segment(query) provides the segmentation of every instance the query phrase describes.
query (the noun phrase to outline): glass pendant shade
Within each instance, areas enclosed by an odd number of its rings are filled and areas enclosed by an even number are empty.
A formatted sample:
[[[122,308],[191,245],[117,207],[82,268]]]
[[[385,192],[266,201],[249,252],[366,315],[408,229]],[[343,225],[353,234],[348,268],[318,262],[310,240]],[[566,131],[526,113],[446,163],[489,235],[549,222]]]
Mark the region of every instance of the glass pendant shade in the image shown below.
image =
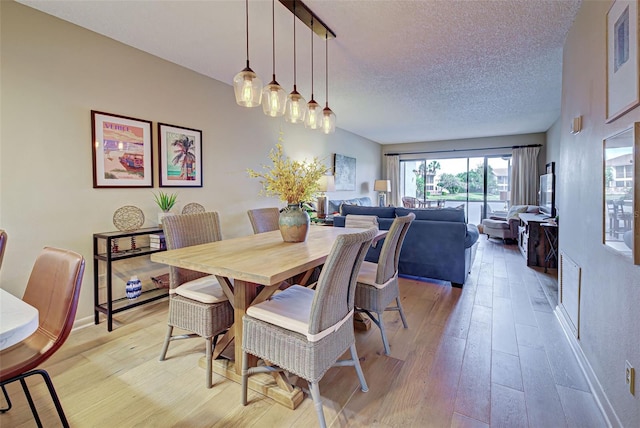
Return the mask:
[[[305,121],[305,127],[313,130],[321,128],[322,124],[323,115],[323,111],[318,103],[312,98],[310,102],[307,105],[307,115]]]
[[[262,97],[262,81],[251,68],[247,67],[237,74],[234,78],[233,83],[235,96],[237,104],[244,107],[254,107],[260,105]]]
[[[322,132],[325,134],[330,134],[335,132],[336,117],[332,110],[327,106],[322,111]]]
[[[307,105],[306,101],[302,95],[298,93],[294,84],[294,90],[288,95],[286,103],[285,114],[285,120],[288,122],[293,124],[304,123],[306,117],[307,111]]]
[[[285,114],[287,95],[285,91],[274,79],[267,85],[266,85],[262,91],[262,105],[264,114],[270,117],[279,117]]]

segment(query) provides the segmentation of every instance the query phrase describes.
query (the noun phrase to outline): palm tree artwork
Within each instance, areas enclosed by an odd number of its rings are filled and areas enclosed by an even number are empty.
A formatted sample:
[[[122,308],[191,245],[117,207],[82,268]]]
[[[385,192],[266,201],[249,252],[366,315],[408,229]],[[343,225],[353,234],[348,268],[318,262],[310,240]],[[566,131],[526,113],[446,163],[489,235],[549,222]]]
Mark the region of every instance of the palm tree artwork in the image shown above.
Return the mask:
[[[196,162],[195,147],[195,143],[193,138],[183,134],[182,134],[170,144],[174,147],[174,153],[175,155],[171,161],[173,165],[180,165],[181,171],[179,178],[186,180],[195,180],[196,172],[194,167]]]

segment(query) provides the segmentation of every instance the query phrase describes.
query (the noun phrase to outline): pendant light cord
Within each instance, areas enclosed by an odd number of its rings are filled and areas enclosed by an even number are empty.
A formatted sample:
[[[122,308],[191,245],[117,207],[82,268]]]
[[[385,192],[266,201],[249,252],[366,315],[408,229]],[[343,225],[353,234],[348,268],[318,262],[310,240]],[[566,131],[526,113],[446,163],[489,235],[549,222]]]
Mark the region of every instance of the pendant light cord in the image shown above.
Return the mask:
[[[313,15],[311,18],[311,75],[312,79],[311,86],[311,100],[315,99],[314,98],[314,57],[313,42],[314,26]]]
[[[245,0],[246,21],[246,53],[247,59],[246,64],[247,62],[247,68],[249,68],[249,35],[248,24],[249,26],[248,19],[248,0]]]
[[[272,80],[275,81],[275,77],[276,73],[275,68],[275,0],[272,0],[272,42],[273,50],[272,54],[273,54],[272,58],[273,70],[273,76]]]
[[[294,91],[296,91],[296,39],[296,16],[295,12],[296,6],[296,1],[294,0],[294,4],[293,6],[294,10],[293,17],[294,22],[293,31],[294,41],[293,39],[294,51]]]
[[[325,93],[326,107],[328,107],[328,34],[326,31],[325,36],[325,83],[326,81]]]

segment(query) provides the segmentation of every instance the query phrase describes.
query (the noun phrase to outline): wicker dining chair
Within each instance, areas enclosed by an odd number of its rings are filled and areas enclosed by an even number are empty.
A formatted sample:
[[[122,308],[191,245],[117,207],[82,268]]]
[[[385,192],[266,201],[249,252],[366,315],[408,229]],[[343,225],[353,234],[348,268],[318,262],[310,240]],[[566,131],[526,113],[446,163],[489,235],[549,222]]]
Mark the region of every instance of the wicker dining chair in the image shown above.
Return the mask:
[[[165,360],[170,341],[199,336],[205,338],[207,363],[206,374],[206,388],[212,388],[212,349],[218,336],[226,331],[233,323],[233,309],[222,288],[215,277],[204,273],[177,267],[170,267],[168,328],[159,360]],[[213,211],[204,213],[186,214],[168,216],[163,219],[163,226],[167,249],[169,250],[218,241],[222,238],[218,213]],[[193,332],[189,334],[173,335],[174,327]]]
[[[286,371],[307,380],[321,427],[326,427],[319,390],[319,381],[329,368],[337,366],[354,366],[363,392],[368,389],[357,355],[353,323],[354,300],[357,272],[376,233],[374,227],[360,232],[338,236],[321,272],[316,291],[296,285],[274,295],[271,299],[249,307],[243,319],[242,404],[247,405],[247,387],[249,374],[264,372]],[[248,354],[254,355],[273,365],[248,368]],[[348,348],[350,352],[351,359],[337,361]]]
[[[357,285],[355,293],[355,306],[357,311],[365,313],[379,328],[381,333],[385,354],[389,356],[390,350],[383,320],[383,311],[399,311],[404,328],[408,327],[399,296],[398,275],[398,261],[404,239],[411,222],[415,219],[415,213],[410,213],[406,216],[395,218],[386,236],[380,252],[378,263],[363,262],[357,278]],[[395,298],[396,306],[389,306]]]
[[[35,261],[22,300],[38,310],[38,326],[36,331],[26,339],[0,352],[0,385],[8,406],[0,410],[0,414],[9,411],[13,405],[4,386],[19,380],[37,425],[43,426],[28,387],[26,379],[35,375],[42,376],[54,404],[63,427],[70,427],[50,377],[46,370],[37,368],[52,356],[63,344],[71,332],[75,318],[85,265],[85,259],[79,254],[68,250],[49,247],[45,247]]]
[[[253,209],[247,211],[253,230],[255,234],[260,233],[277,230],[279,229],[279,209],[276,207],[271,207],[267,208]]]

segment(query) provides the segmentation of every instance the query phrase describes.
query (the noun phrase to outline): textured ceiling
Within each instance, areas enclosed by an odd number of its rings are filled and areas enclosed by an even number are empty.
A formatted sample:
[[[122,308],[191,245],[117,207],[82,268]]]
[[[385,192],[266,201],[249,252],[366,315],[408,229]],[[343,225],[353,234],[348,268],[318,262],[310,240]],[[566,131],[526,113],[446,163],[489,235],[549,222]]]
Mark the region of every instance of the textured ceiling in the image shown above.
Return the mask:
[[[306,0],[305,4],[335,32],[338,38],[329,41],[329,104],[337,116],[338,127],[383,144],[443,140],[539,132],[546,131],[560,115],[562,48],[566,35],[580,6],[581,0],[458,1],[326,0]],[[18,0],[22,3],[221,81],[231,84],[234,75],[245,66],[245,2],[240,0],[174,1],[40,1]],[[250,0],[249,9],[251,68],[267,83],[272,79],[271,22],[271,2],[267,0]],[[287,9],[276,1],[276,72],[279,83],[289,92],[293,84],[293,17]],[[298,21],[296,25],[298,91],[309,101],[311,89],[311,31]],[[324,107],[325,51],[324,40],[314,35],[314,98]]]

